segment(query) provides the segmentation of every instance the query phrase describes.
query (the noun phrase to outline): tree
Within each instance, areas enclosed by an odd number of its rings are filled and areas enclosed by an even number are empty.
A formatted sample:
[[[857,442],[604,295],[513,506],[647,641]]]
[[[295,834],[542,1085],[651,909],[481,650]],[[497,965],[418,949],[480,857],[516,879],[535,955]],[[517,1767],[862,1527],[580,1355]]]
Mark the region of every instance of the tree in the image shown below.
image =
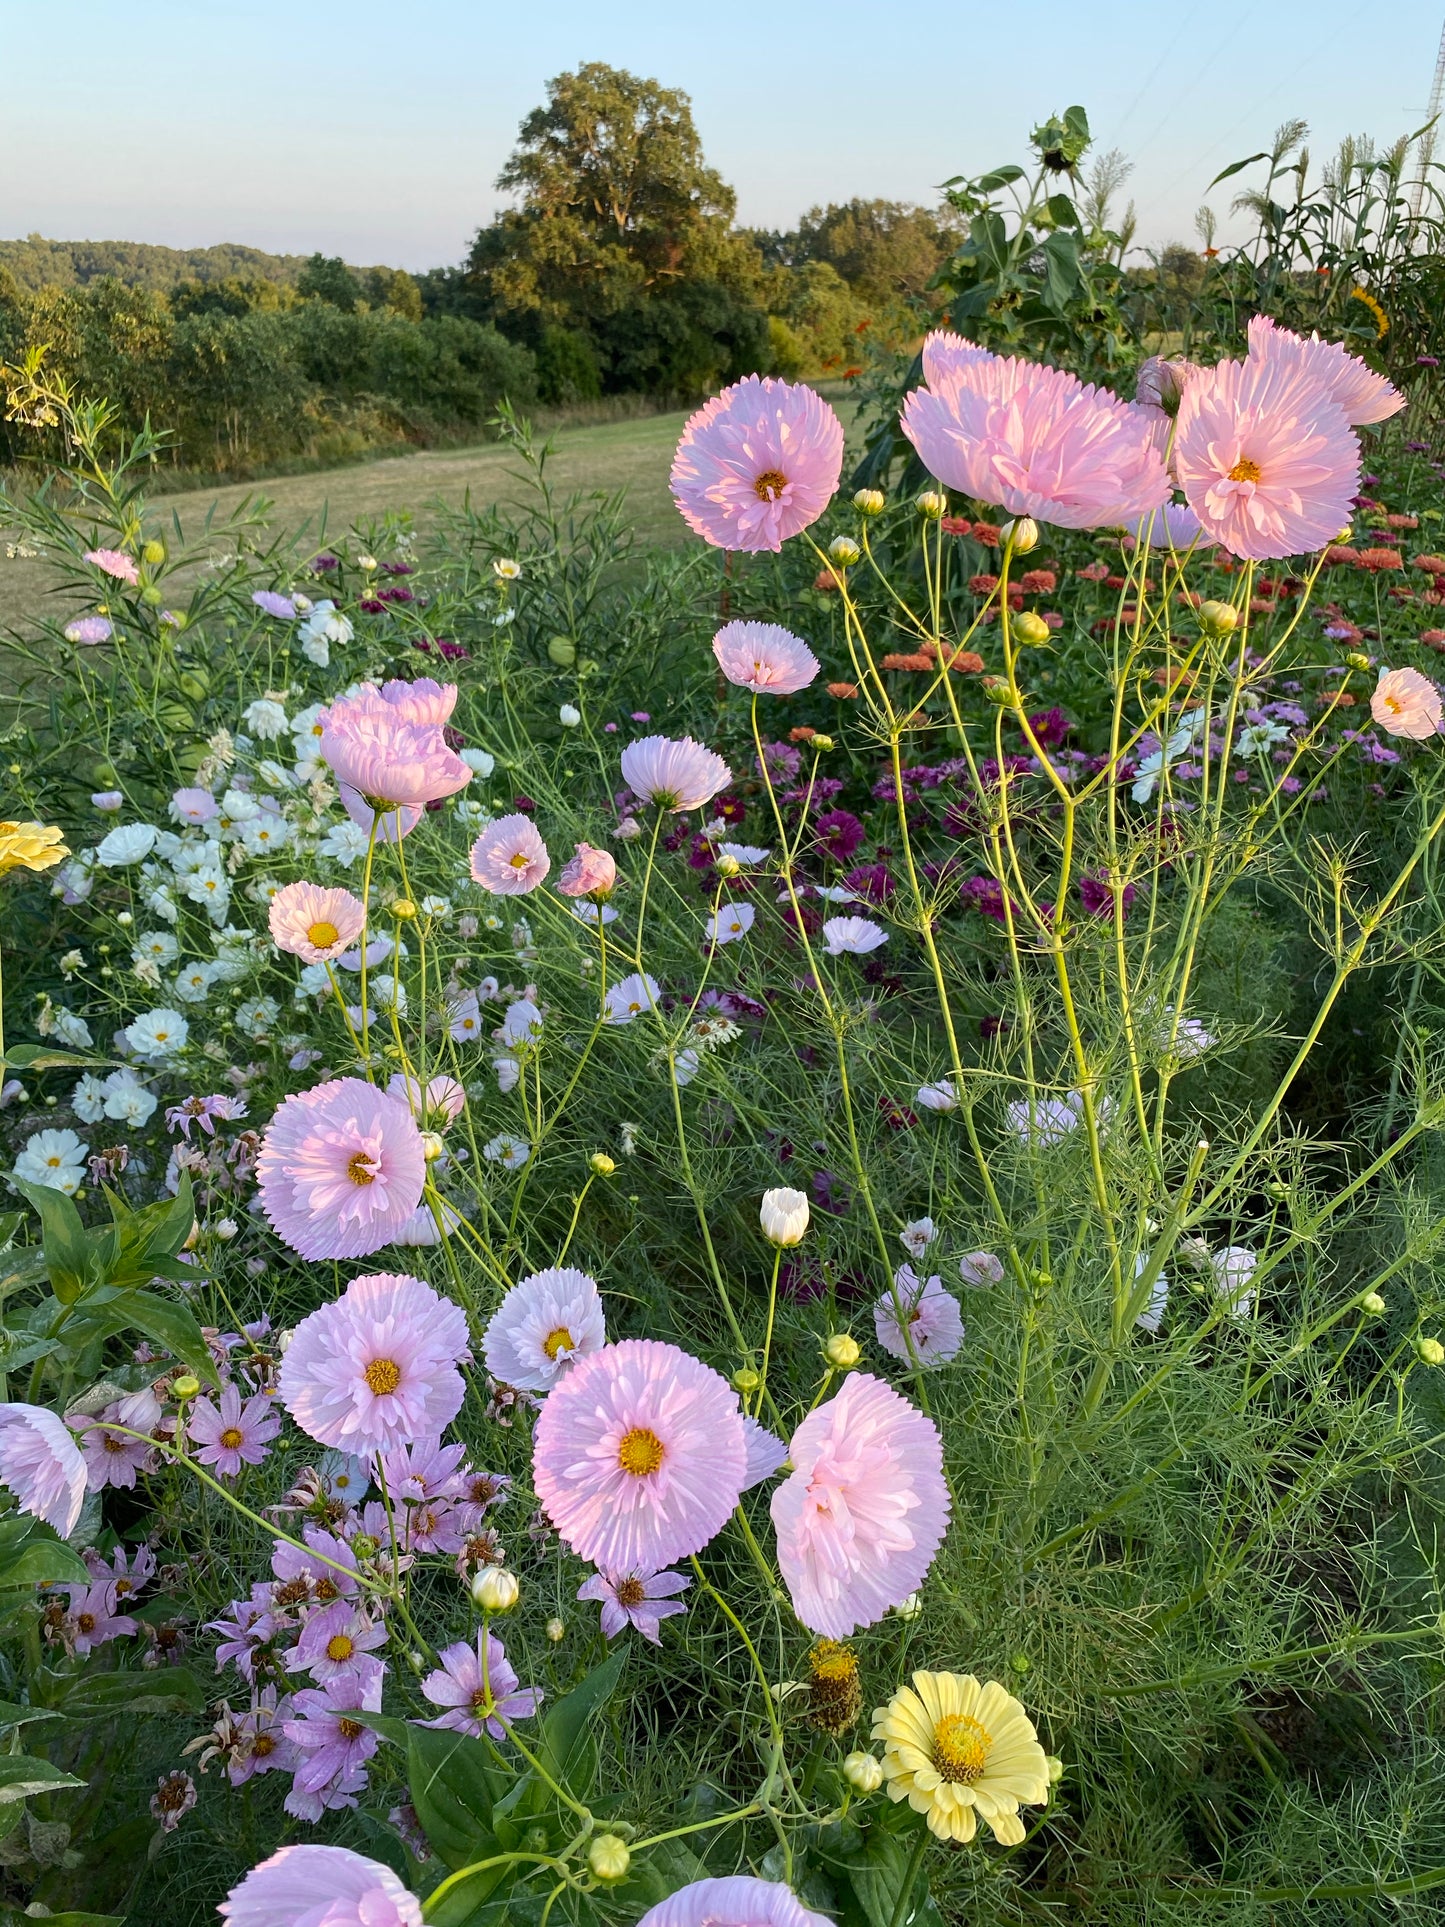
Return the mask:
[[[795,261],[828,263],[859,296],[880,306],[899,298],[920,298],[937,270],[958,244],[958,223],[947,209],[937,213],[911,205],[882,199],[854,199],[844,204],[812,209],[800,221],[792,255]]]
[[[346,313],[353,313],[362,294],[361,285],[341,257],[325,257],[317,252],[308,259],[297,280],[297,290],[302,297],[318,299]]]

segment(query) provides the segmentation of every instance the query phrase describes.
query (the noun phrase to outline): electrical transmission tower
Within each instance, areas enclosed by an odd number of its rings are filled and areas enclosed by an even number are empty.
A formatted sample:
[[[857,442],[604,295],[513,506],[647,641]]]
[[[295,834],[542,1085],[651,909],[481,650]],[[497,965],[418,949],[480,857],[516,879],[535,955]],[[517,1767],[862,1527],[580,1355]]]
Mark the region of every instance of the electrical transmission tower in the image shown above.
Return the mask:
[[[1421,140],[1419,150],[1419,169],[1411,200],[1411,213],[1416,219],[1420,215],[1429,171],[1436,146],[1437,124],[1445,99],[1445,28],[1442,33],[1427,113],[1428,127]]]

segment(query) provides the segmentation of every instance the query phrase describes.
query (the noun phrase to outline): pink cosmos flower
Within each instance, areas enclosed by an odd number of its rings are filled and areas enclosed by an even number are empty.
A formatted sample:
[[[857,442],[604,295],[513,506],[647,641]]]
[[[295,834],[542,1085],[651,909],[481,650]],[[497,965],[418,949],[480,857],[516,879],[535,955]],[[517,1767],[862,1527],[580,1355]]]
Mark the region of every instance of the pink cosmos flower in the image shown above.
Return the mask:
[[[559,893],[570,898],[590,898],[602,901],[612,893],[616,879],[616,862],[609,853],[584,843],[575,844],[575,855],[562,868],[556,886]]]
[[[310,965],[334,960],[355,943],[366,926],[366,905],[344,888],[329,888],[298,880],[282,887],[271,900],[268,919],[272,938],[280,949],[301,958]]]
[[[340,1678],[370,1679],[380,1663],[369,1656],[386,1645],[388,1635],[384,1623],[372,1620],[355,1601],[342,1598],[309,1615],[295,1647],[285,1660],[288,1672],[309,1671],[319,1685]],[[390,1536],[382,1533],[383,1543]]]
[[[169,805],[168,813],[174,822],[191,825],[201,825],[214,819],[220,814],[220,807],[211,791],[203,787],[183,787],[174,792]]]
[[[893,1356],[911,1365],[933,1366],[943,1364],[957,1355],[965,1337],[959,1302],[945,1290],[938,1274],[921,1281],[907,1263],[896,1272],[893,1287],[879,1298],[874,1307],[875,1332],[880,1345]]]
[[[279,1383],[280,1396],[301,1429],[320,1443],[360,1454],[389,1450],[412,1438],[438,1436],[461,1408],[465,1387],[457,1365],[467,1354],[467,1323],[462,1310],[413,1276],[383,1273],[354,1278],[342,1296],[302,1319],[283,1358]]]
[[[1175,416],[1183,392],[1189,381],[1203,370],[1200,365],[1184,359],[1168,359],[1153,355],[1141,363],[1136,378],[1135,405],[1158,409],[1168,417]]]
[[[280,1416],[269,1396],[260,1393],[243,1402],[239,1389],[232,1383],[222,1391],[219,1407],[206,1396],[196,1398],[187,1418],[187,1429],[197,1462],[214,1466],[223,1477],[235,1477],[243,1464],[262,1464],[280,1429]]]
[[[1064,527],[1090,528],[1123,522],[1162,506],[1169,498],[1170,482],[1145,413],[1059,369],[992,355],[953,335],[934,334],[924,346],[925,387],[912,391],[905,404],[901,425],[931,473],[946,484],[984,502]]]
[[[534,1433],[533,1487],[563,1542],[606,1572],[656,1571],[703,1548],[722,1528],[742,1491],[747,1456],[743,1422],[736,1395],[720,1375],[675,1346],[651,1340],[626,1340],[579,1359],[543,1402]]]
[[[84,559],[112,578],[132,586],[138,585],[139,573],[135,560],[124,552],[112,549],[97,549],[84,552]]]
[[[251,600],[254,606],[276,619],[289,621],[294,619],[298,613],[292,598],[288,595],[270,590],[260,590],[252,593]]]
[[[1344,414],[1324,384],[1297,364],[1272,356],[1219,363],[1186,386],[1175,426],[1174,465],[1180,483],[1208,538],[1240,557],[1257,560],[1276,559],[1317,550],[1335,538],[1350,520],[1359,477],[1359,444]]]
[[[296,1843],[282,1848],[250,1871],[218,1907],[228,1927],[424,1927],[421,1906],[389,1868],[345,1847]],[[779,1927],[795,1927],[795,1923],[779,1923]]]
[[[129,1615],[118,1615],[115,1610],[117,1603],[112,1583],[103,1580],[89,1587],[72,1587],[68,1589],[67,1617],[70,1622],[76,1652],[83,1656],[115,1638],[133,1635],[138,1631],[137,1621]]]
[[[588,1274],[571,1267],[550,1268],[523,1278],[507,1292],[487,1327],[482,1344],[488,1370],[501,1384],[538,1392],[549,1391],[578,1358],[601,1349],[606,1341],[605,1319],[597,1284]]]
[[[626,784],[638,796],[674,813],[702,807],[731,782],[731,773],[723,758],[690,738],[675,740],[653,735],[629,744],[621,754],[621,773]]]
[[[441,684],[431,677],[421,677],[413,680],[393,679],[384,684],[379,692],[382,699],[400,719],[413,724],[441,727],[448,722],[454,709],[459,692],[456,685]]]
[[[713,652],[726,679],[734,685],[762,693],[784,695],[798,692],[812,683],[821,669],[817,658],[802,640],[779,625],[747,621],[733,621],[725,625],[714,638]]]
[[[795,1471],[775,1490],[771,1503],[781,1571],[800,1621],[812,1631],[837,1639],[873,1623],[920,1586],[942,1541],[948,1521],[949,1497],[942,1470],[942,1443],[935,1424],[882,1381],[868,1374],[853,1374],[834,1398],[808,1415],[795,1432],[789,1451]]]
[[[262,1207],[281,1239],[307,1259],[364,1256],[388,1244],[420,1203],[425,1177],[425,1158],[420,1133],[408,1108],[360,1079],[342,1077],[283,1100],[266,1129],[256,1167]]]
[[[636,1927],[832,1927],[829,1918],[804,1907],[787,1885],[746,1875],[704,1878],[679,1889],[644,1913]],[[240,1923],[240,1927],[272,1927],[271,1922]]]
[[[1383,670],[1371,698],[1371,711],[1374,721],[1390,734],[1412,740],[1425,740],[1439,732],[1442,719],[1442,698],[1438,687],[1421,673],[1411,668]]]
[[[356,1710],[380,1711],[384,1667],[378,1662],[368,1675],[352,1674],[330,1680],[323,1687],[298,1690],[292,1701],[292,1715],[284,1724],[285,1735],[307,1755],[295,1776],[296,1788],[303,1793],[320,1793],[333,1781],[347,1779],[357,1787],[364,1784],[364,1765],[379,1746],[380,1735],[347,1716]],[[317,1927],[330,1927],[324,1915]],[[362,1927],[370,1927],[362,1915]]]
[[[161,1408],[152,1390],[148,1386],[104,1408],[95,1420],[76,1420],[73,1427],[79,1434],[90,1490],[103,1490],[107,1485],[133,1490],[138,1472],[149,1472],[155,1463],[152,1436],[161,1423]]]
[[[458,1118],[467,1105],[464,1087],[454,1079],[444,1075],[430,1078],[422,1090],[415,1078],[406,1073],[396,1072],[389,1080],[386,1089],[387,1095],[406,1105],[425,1127],[441,1130]]]
[[[1384,376],[1374,372],[1360,357],[1350,354],[1342,344],[1323,341],[1317,333],[1306,338],[1280,326],[1262,313],[1253,317],[1248,326],[1248,354],[1251,360],[1272,361],[1296,368],[1326,387],[1350,424],[1358,427],[1382,422],[1406,407],[1406,398]]]
[[[780,551],[782,542],[818,520],[838,486],[844,451],[844,432],[837,415],[808,387],[752,375],[713,398],[687,421],[673,461],[670,480],[674,500],[688,525],[714,547],[745,551]]]
[[[421,1690],[428,1700],[445,1709],[439,1717],[418,1723],[430,1727],[458,1731],[479,1738],[484,1728],[496,1741],[504,1739],[507,1725],[534,1715],[544,1696],[539,1689],[520,1687],[518,1676],[508,1660],[501,1640],[479,1629],[474,1646],[461,1641],[438,1651],[441,1666],[424,1677]]]
[[[486,827],[471,848],[470,873],[475,882],[490,893],[508,896],[528,894],[543,882],[550,870],[551,860],[545,844],[534,823],[525,814],[518,813],[499,819]]]
[[[458,792],[471,780],[471,770],[447,744],[438,723],[411,719],[412,704],[390,702],[368,685],[353,696],[340,699],[324,713],[319,751],[337,777],[342,802],[352,820],[368,830],[378,812],[383,819],[382,833],[393,838],[397,825],[384,820],[399,815],[402,835],[415,825],[426,805]]]
[[[0,1404],[0,1479],[11,1491],[19,1508],[53,1527],[63,1537],[68,1537],[77,1525],[87,1489],[87,1464],[67,1425],[50,1409],[23,1403]]]
[[[579,1601],[597,1601],[601,1604],[600,1624],[605,1637],[612,1639],[630,1624],[654,1645],[660,1645],[660,1620],[686,1612],[686,1606],[674,1596],[688,1589],[691,1580],[679,1572],[670,1570],[661,1572],[636,1572],[613,1577],[600,1573],[585,1581],[576,1594]]]

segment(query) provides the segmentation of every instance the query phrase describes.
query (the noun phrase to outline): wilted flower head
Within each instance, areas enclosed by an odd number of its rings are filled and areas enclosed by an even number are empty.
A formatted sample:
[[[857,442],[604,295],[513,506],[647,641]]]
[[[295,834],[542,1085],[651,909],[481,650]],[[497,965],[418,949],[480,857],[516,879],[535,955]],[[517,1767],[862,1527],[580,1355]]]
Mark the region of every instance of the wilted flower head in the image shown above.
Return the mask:
[[[575,1267],[560,1267],[529,1274],[507,1292],[488,1325],[482,1342],[488,1371],[502,1384],[539,1392],[550,1391],[577,1358],[600,1349],[607,1339],[601,1298],[595,1280]]]
[[[1442,698],[1437,686],[1417,670],[1408,668],[1383,670],[1371,698],[1371,711],[1374,721],[1390,734],[1412,740],[1425,740],[1439,732],[1442,719]]]
[[[305,1258],[330,1258],[366,1256],[390,1241],[419,1205],[425,1177],[425,1156],[418,1127],[408,1107],[362,1080],[343,1077],[284,1099],[265,1131],[256,1167],[262,1207],[279,1236]]]
[[[349,891],[298,881],[283,886],[271,900],[268,915],[270,933],[279,948],[312,964],[333,960],[356,943],[366,925],[366,906]]]
[[[671,490],[680,511],[691,528],[713,546],[732,550],[777,552],[785,540],[818,520],[837,488],[844,454],[844,430],[835,412],[808,387],[751,375],[715,396],[688,420],[672,463]]]
[[[714,638],[713,652],[727,681],[756,692],[784,695],[794,693],[812,684],[819,672],[819,660],[802,640],[779,625],[749,621],[733,621],[725,625]]]
[[[637,795],[669,811],[680,812],[700,808],[721,791],[731,779],[731,773],[723,758],[690,738],[675,740],[653,735],[629,744],[621,754],[621,774],[628,787]]]
[[[470,873],[474,881],[492,894],[507,895],[528,894],[544,881],[550,869],[551,861],[544,841],[530,817],[520,812],[499,819],[487,826],[471,848]]]
[[[1350,424],[1358,427],[1382,422],[1406,407],[1406,397],[1383,376],[1373,371],[1363,359],[1350,353],[1342,344],[1323,341],[1317,333],[1305,338],[1277,324],[1269,317],[1259,313],[1248,324],[1248,354],[1251,360],[1276,363],[1297,369],[1325,387]]]

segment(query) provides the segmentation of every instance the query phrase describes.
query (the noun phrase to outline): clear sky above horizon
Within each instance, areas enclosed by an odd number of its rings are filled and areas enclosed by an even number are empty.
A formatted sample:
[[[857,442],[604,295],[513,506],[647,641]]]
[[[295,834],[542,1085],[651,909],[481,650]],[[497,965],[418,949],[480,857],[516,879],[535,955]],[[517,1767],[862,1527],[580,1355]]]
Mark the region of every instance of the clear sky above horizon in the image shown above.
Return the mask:
[[[1387,9],[1348,0],[1217,0],[1212,13],[1127,0],[1103,8],[1045,0],[1028,7],[960,0],[931,12],[850,0],[733,0],[722,9],[662,0],[554,0],[532,8],[470,0],[136,0],[122,12],[93,0],[0,0],[0,236],[139,240],[191,247],[226,241],[419,269],[460,259],[475,228],[503,203],[493,184],[524,114],[544,98],[547,78],[591,58],[627,67],[688,91],[708,158],[737,189],[740,222],[787,227],[809,205],[861,195],[934,202],[941,180],[1019,159],[1030,126],[1076,99],[1088,109],[1099,146],[1127,152],[1143,244],[1192,239],[1192,215],[1221,166],[1266,145],[1277,123],[1295,114],[1311,122],[1311,150],[1321,159],[1348,133],[1369,133],[1385,144],[1424,120],[1445,4],[1398,0]],[[1234,183],[1208,197],[1224,224]]]

